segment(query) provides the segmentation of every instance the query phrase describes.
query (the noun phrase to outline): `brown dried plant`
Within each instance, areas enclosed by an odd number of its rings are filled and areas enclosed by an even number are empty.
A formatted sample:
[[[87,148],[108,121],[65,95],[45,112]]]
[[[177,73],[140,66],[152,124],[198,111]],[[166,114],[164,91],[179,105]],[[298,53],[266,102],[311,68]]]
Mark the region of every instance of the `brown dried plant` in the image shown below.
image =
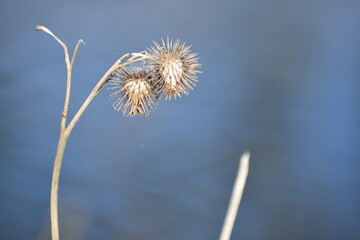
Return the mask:
[[[43,26],[37,26],[35,30],[41,30],[53,37],[62,47],[64,51],[67,71],[66,91],[64,105],[61,117],[60,128],[60,135],[54,163],[51,186],[50,203],[51,234],[53,240],[59,240],[58,207],[58,195],[59,179],[63,156],[68,138],[74,127],[90,103],[104,86],[108,83],[112,85],[111,89],[116,90],[111,96],[118,97],[113,105],[115,110],[122,110],[125,116],[132,116],[141,114],[148,115],[156,106],[161,95],[165,93],[167,99],[185,94],[195,86],[196,79],[196,75],[200,66],[196,57],[196,53],[192,53],[189,46],[185,46],[185,43],[181,44],[179,40],[174,41],[167,39],[166,43],[162,40],[162,46],[155,42],[155,47],[151,48],[149,52],[145,51],[137,53],[128,53],[119,58],[100,79],[82,105],[71,120],[67,124],[70,98],[72,71],[77,52],[82,40],[78,41],[70,59],[69,52],[67,46],[47,28]],[[132,64],[142,62],[142,67],[135,69],[125,67]]]

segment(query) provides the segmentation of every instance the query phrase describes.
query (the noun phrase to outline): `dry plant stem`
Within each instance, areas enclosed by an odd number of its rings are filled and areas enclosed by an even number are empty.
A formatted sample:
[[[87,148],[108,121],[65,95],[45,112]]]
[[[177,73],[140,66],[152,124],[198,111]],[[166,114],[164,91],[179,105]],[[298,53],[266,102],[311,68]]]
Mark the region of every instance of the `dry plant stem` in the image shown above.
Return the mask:
[[[51,230],[52,240],[59,240],[58,215],[58,190],[60,173],[62,162],[64,152],[66,144],[68,137],[68,135],[62,131],[61,131],[56,155],[54,163],[54,164],[51,187],[50,204],[50,210]]]
[[[60,136],[56,155],[54,163],[51,188],[50,205],[51,232],[52,236],[52,240],[59,240],[58,213],[58,190],[60,173],[62,162],[64,152],[68,138],[72,130],[79,119],[90,103],[106,83],[108,80],[110,75],[115,69],[140,61],[147,59],[146,52],[136,53],[129,53],[124,55],[116,61],[114,65],[109,69],[96,85],[78,111],[68,125],[66,127],[66,121],[68,114],[68,110],[70,98],[71,78],[72,69],[76,56],[78,48],[83,41],[79,40],[74,50],[72,58],[70,62],[67,46],[48,29],[42,26],[37,26],[35,30],[42,30],[50,35],[63,47],[65,56],[65,61],[67,69],[67,80],[64,107],[61,118],[60,131]],[[129,58],[125,63],[121,64],[122,60]]]
[[[240,159],[240,163],[232,194],[231,198],[223,226],[219,240],[228,240],[230,239],[233,227],[237,214],[240,203],[245,185],[248,173],[249,167],[249,163],[250,153],[248,152],[244,152]]]

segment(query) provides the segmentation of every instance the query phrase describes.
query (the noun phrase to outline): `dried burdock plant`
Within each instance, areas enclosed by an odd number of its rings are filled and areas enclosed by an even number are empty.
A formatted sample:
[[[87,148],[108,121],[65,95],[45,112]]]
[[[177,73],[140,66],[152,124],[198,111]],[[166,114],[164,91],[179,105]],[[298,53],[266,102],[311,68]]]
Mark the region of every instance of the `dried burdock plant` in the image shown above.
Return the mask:
[[[90,103],[104,86],[109,83],[111,85],[110,89],[115,90],[111,95],[118,98],[113,105],[116,110],[122,110],[125,116],[132,116],[141,114],[148,115],[155,107],[161,94],[165,93],[167,99],[185,94],[195,86],[196,78],[200,65],[195,53],[191,53],[189,46],[182,45],[178,39],[174,43],[168,39],[165,45],[164,40],[161,47],[157,42],[149,52],[145,51],[137,53],[128,53],[119,58],[109,69],[99,81],[71,120],[67,123],[68,112],[70,97],[72,70],[79,45],[84,42],[80,39],[75,47],[71,60],[70,58],[67,46],[47,28],[42,26],[37,26],[35,30],[41,30],[52,36],[63,48],[65,56],[65,60],[67,71],[67,75],[65,99],[63,111],[61,117],[60,130],[60,134],[57,151],[54,163],[51,188],[50,205],[51,234],[53,240],[59,240],[58,213],[58,193],[59,179],[63,156],[68,138],[74,127]],[[141,62],[141,67],[134,69],[130,67],[129,70],[126,66]]]

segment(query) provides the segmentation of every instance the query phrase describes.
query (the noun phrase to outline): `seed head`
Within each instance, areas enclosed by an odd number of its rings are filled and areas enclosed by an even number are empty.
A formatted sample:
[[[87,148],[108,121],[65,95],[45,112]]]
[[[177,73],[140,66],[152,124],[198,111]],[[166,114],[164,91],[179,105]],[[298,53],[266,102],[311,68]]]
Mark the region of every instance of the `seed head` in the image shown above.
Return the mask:
[[[155,96],[152,87],[152,76],[146,70],[142,69],[138,69],[134,71],[129,70],[124,68],[120,68],[113,73],[113,77],[109,80],[109,84],[115,85],[109,89],[115,89],[116,91],[109,96],[113,97],[118,96],[117,100],[114,102],[113,106],[116,111],[122,110],[124,115],[129,116],[134,116],[138,114],[143,114],[147,116],[154,108],[155,104],[153,100]]]
[[[178,95],[180,98],[182,93],[188,95],[188,91],[193,89],[197,80],[196,74],[201,72],[197,70],[202,66],[198,62],[197,53],[192,53],[190,49],[191,46],[185,46],[186,43],[180,43],[180,40],[174,41],[167,39],[166,43],[162,39],[162,45],[156,42],[154,42],[155,47],[149,48],[150,56],[149,62],[152,67],[154,76],[156,97],[159,98],[162,93],[165,92],[167,101],[174,97],[175,99]]]

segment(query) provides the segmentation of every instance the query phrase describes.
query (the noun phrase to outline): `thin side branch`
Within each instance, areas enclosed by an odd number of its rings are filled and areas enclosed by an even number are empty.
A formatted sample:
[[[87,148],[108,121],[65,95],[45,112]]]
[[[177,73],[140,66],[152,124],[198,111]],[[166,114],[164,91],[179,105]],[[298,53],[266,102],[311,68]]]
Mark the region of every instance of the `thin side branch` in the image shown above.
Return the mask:
[[[65,96],[64,107],[61,118],[61,122],[60,127],[61,131],[64,131],[66,126],[66,120],[68,113],[68,108],[70,99],[71,79],[71,75],[72,65],[70,62],[68,50],[67,46],[55,35],[47,28],[43,26],[36,26],[36,31],[41,30],[53,37],[63,48],[64,50],[65,60],[67,71],[67,77],[66,92]],[[75,49],[77,52],[78,43]],[[74,52],[74,57],[76,54],[76,52]]]
[[[137,57],[139,57],[143,58],[148,56],[146,54],[148,53],[145,51],[141,51],[143,52],[136,53],[132,53],[133,56],[132,57],[128,59],[128,61],[132,61],[133,60]]]
[[[65,61],[67,66],[70,66],[69,56],[67,46],[57,37],[47,28],[43,26],[36,26],[35,30],[37,30],[35,31],[41,30],[52,36],[59,44],[63,47],[65,55]]]
[[[81,39],[79,40],[78,41],[74,50],[74,51],[71,61],[71,68],[73,67],[75,59],[77,54],[78,48],[80,44],[84,44],[85,46],[85,42]]]
[[[231,198],[225,219],[219,240],[230,240],[231,235],[236,218],[238,210],[243,193],[243,192],[248,174],[249,166],[250,153],[249,152],[245,152],[241,157],[240,159],[240,163],[232,194]]]

